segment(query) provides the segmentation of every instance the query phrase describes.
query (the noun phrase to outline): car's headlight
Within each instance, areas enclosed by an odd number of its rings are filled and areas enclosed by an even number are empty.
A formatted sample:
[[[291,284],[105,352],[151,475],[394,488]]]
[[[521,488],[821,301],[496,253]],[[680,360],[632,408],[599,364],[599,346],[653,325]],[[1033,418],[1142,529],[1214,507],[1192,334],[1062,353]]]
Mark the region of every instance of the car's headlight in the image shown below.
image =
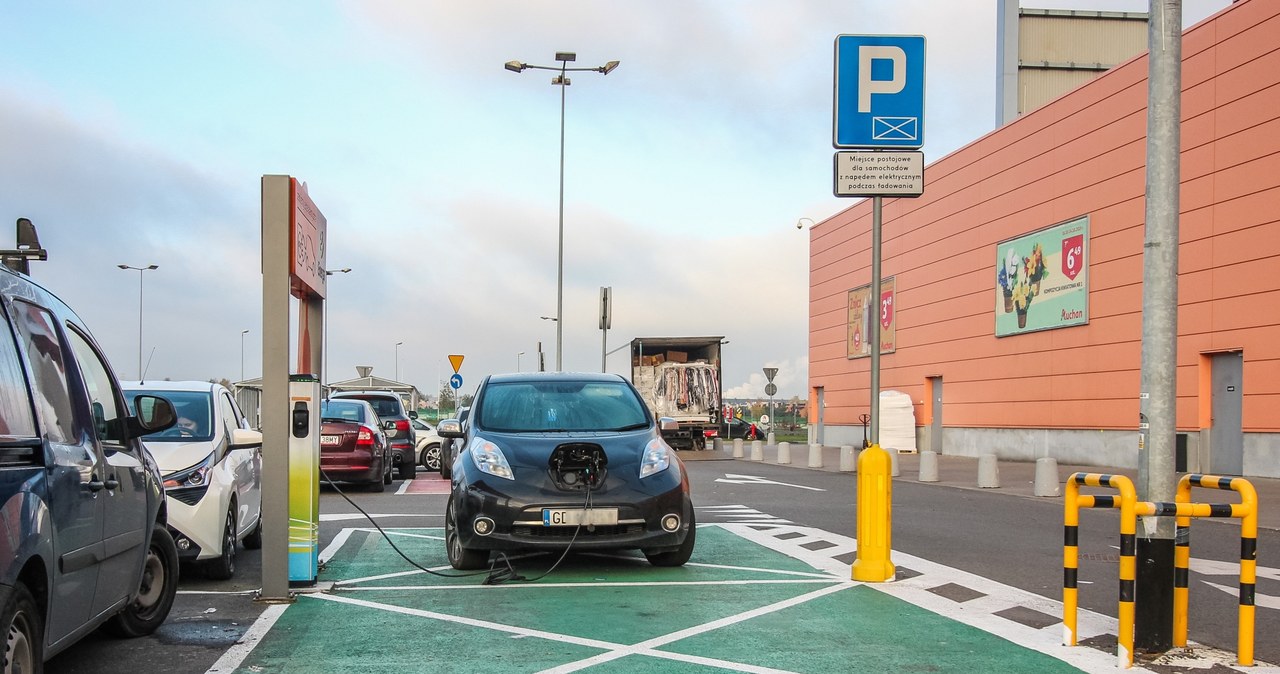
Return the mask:
[[[214,464],[214,454],[212,453],[200,462],[192,467],[172,473],[163,479],[163,486],[166,490],[173,489],[208,487],[209,476]]]
[[[646,447],[640,469],[640,477],[642,478],[665,471],[670,465],[669,449],[666,443],[659,438],[653,438]]]
[[[514,480],[513,472],[501,449],[495,444],[481,438],[474,438],[470,452],[474,465],[482,472],[506,479]]]

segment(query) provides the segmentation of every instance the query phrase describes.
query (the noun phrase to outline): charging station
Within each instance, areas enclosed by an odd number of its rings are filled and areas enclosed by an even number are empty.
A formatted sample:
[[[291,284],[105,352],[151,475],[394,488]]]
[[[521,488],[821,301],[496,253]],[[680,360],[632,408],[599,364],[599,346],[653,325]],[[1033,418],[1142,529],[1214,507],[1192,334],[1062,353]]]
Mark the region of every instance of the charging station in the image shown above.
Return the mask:
[[[308,374],[298,374],[289,376],[290,431],[288,442],[289,466],[289,494],[288,557],[289,583],[291,587],[307,587],[315,585],[318,576],[319,488],[319,468],[320,452],[319,439],[321,387],[318,377]]]

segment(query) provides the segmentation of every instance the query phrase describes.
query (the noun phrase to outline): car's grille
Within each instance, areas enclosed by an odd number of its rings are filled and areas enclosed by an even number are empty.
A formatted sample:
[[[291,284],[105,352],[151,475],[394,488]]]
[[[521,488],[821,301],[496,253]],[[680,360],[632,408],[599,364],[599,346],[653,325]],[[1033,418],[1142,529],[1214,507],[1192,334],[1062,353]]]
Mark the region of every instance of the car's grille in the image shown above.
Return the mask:
[[[569,540],[573,538],[576,530],[579,539],[599,537],[604,538],[640,534],[645,531],[645,525],[641,523],[618,525],[597,525],[591,528],[584,526],[579,528],[571,526],[561,527],[513,526],[512,535],[518,537],[522,537]]]
[[[194,505],[199,502],[208,491],[208,486],[192,488],[167,489],[165,494],[187,505]]]

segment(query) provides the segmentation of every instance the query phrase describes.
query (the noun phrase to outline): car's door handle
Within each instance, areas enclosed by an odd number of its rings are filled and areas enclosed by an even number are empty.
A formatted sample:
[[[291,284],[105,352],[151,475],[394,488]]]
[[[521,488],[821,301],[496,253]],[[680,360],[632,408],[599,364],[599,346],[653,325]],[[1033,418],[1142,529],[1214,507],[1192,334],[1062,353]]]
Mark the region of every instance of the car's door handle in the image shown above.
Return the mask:
[[[105,488],[109,490],[114,490],[118,488],[120,484],[118,480],[113,477],[106,480],[105,483]]]
[[[104,488],[105,484],[99,480],[95,479],[91,481],[84,484],[92,492],[96,492],[100,491]]]

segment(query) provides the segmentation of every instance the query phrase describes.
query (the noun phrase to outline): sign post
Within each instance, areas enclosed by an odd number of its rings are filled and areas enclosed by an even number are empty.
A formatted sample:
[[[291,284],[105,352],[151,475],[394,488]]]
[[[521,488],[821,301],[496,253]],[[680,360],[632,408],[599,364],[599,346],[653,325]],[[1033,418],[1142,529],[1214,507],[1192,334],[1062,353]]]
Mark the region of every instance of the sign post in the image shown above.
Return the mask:
[[[925,40],[924,36],[840,35],[835,39],[834,148],[862,148],[880,151],[867,153],[836,153],[835,196],[872,196],[872,241],[871,298],[881,298],[881,233],[883,196],[918,196],[923,190],[923,156],[919,153],[890,153],[883,150],[915,150],[923,145],[924,107]],[[878,582],[892,579],[895,572],[887,546],[871,546],[872,539],[889,541],[891,498],[887,479],[883,491],[859,489],[859,533],[858,556],[852,567],[854,580]],[[870,446],[859,462],[888,466],[887,454],[878,446],[880,418],[880,330],[873,328],[870,332]],[[859,480],[867,474],[859,468]]]

